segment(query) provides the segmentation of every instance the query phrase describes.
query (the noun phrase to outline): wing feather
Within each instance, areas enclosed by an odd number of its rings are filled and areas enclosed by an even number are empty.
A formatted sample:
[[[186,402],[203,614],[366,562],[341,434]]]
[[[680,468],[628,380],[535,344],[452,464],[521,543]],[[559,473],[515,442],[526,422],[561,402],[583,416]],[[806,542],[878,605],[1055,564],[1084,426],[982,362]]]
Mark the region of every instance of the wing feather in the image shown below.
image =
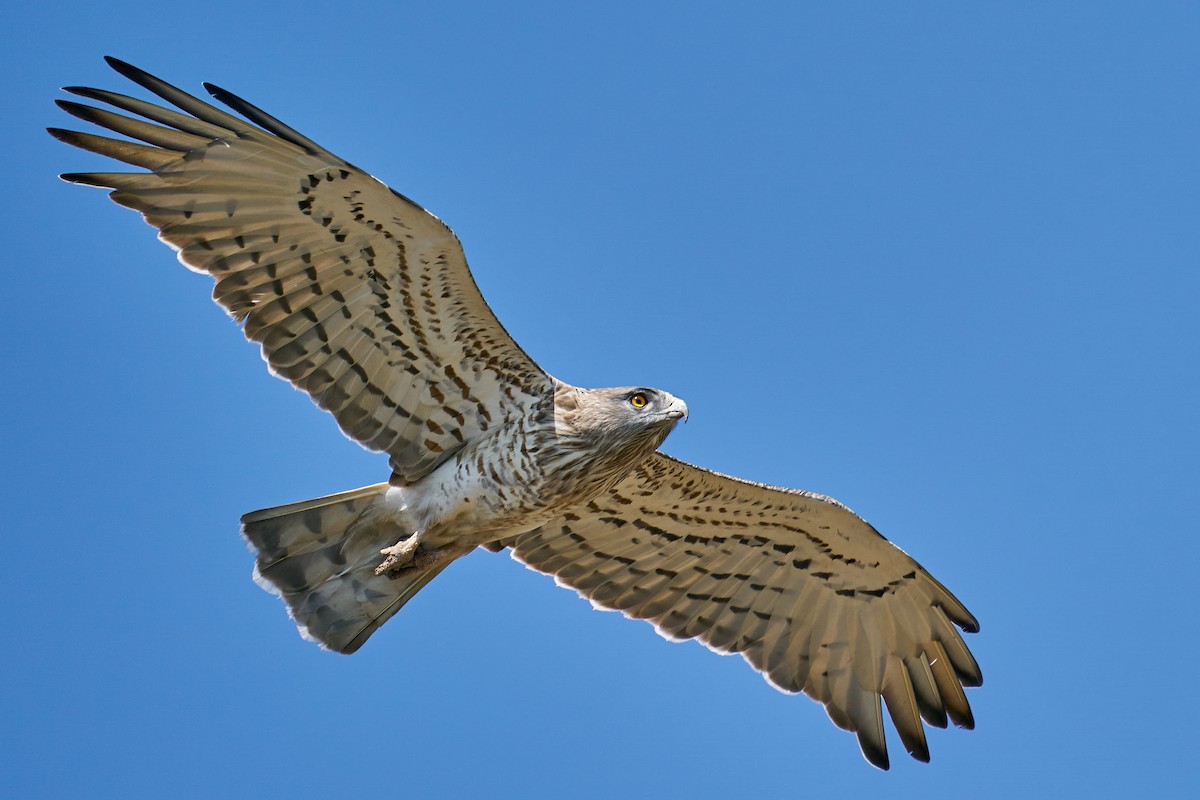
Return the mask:
[[[940,697],[951,721],[957,726],[969,729],[974,728],[974,720],[961,683],[953,668],[941,642],[935,641],[925,644],[925,653]]]
[[[401,480],[416,481],[461,446],[553,392],[553,380],[518,347],[492,313],[476,287],[457,238],[438,218],[260,109],[223,89],[205,85],[216,98],[247,118],[241,119],[114,58],[112,67],[179,110],[96,88],[71,87],[69,93],[111,106],[114,111],[64,99],[58,105],[77,118],[138,141],[54,129],[50,132],[65,142],[151,171],[139,173],[86,173],[63,175],[67,180],[110,188],[113,200],[141,212],[188,267],[215,277],[214,299],[244,326],[245,336],[261,345],[268,366],[332,413],[342,430],[368,448],[386,451]]]
[[[162,149],[184,153],[207,146],[210,140],[205,137],[149,123],[102,109],[66,100],[59,100],[55,102],[60,108],[78,118]]]
[[[929,751],[913,686],[908,671],[899,657],[891,653],[887,659],[881,690],[891,718],[907,752],[916,759],[927,763],[929,759]]]
[[[228,134],[228,128],[205,122],[189,114],[185,114],[125,95],[104,90],[75,86],[63,88],[65,92],[101,102],[175,129],[210,139],[219,138]]]
[[[884,703],[906,750],[920,761],[930,758],[922,721],[943,728],[948,719],[965,728],[974,725],[963,687],[980,685],[982,676],[958,629],[974,632],[979,624],[966,608],[918,564],[845,507],[823,496],[759,485],[712,473],[656,453],[604,496],[510,542],[514,557],[579,592],[597,605],[651,621],[666,637],[696,638],[718,652],[739,652],[780,690],[806,693],[823,704],[835,725],[855,732],[866,759],[885,770],[889,764],[883,724]]]
[[[903,660],[910,677],[922,719],[929,724],[939,728],[946,728],[948,724],[948,717],[926,655],[923,651],[915,656],[907,656]]]

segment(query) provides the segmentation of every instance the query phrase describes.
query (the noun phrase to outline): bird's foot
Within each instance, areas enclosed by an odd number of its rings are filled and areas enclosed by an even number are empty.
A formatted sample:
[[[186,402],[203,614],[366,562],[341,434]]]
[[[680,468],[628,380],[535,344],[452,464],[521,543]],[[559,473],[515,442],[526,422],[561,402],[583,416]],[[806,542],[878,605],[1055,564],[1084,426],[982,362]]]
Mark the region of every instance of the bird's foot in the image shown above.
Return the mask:
[[[375,570],[375,575],[396,577],[410,570],[428,570],[462,553],[454,548],[445,547],[431,548],[422,544],[419,534],[400,540],[395,544],[379,551],[385,558]]]
[[[380,550],[380,554],[386,557],[375,570],[376,575],[394,574],[408,567],[416,566],[417,557],[420,544],[419,537],[415,535],[404,539],[389,547]]]

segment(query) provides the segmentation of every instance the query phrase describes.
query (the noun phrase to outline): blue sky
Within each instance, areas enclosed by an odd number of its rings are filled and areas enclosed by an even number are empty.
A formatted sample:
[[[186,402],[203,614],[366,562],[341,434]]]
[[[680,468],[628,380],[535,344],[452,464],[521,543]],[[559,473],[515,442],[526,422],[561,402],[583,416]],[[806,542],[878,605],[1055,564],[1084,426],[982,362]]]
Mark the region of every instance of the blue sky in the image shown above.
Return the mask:
[[[0,561],[0,602],[8,614],[0,712],[0,793],[15,797],[407,796],[412,797],[784,797],[881,792],[900,799],[950,791],[976,797],[1178,795],[1194,793],[1196,627],[1200,252],[1200,7],[1193,3],[753,3],[391,3],[210,3],[184,11],[119,1],[32,5],[13,21],[4,51],[6,168],[3,444],[4,559]],[[658,385],[688,400],[692,419],[665,443],[667,453],[730,474],[827,493],[847,503],[944,581],[982,622],[970,642],[986,678],[969,696],[979,727],[931,733],[932,765],[908,761],[892,734],[893,771],[876,772],[814,702],[774,692],[740,660],[661,640],[648,626],[601,612],[505,557],[478,553],[453,566],[353,657],[327,655],[299,638],[280,604],[255,586],[236,522],[242,512],[382,481],[386,460],[352,445],[306,398],[267,374],[257,353],[136,215],[53,175],[106,167],[41,132],[70,120],[51,105],[62,84],[131,90],[100,58],[111,53],[195,92],[206,79],[244,96],[436,212],[459,233],[483,291],[518,342],[553,374],[578,385]]]

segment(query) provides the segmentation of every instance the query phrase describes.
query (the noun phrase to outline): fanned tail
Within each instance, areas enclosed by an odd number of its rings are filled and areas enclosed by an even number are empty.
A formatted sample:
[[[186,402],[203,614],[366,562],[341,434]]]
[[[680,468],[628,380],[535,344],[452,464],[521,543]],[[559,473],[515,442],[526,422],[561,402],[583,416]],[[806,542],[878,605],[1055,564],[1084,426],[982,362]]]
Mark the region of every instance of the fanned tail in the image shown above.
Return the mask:
[[[403,535],[384,499],[390,485],[383,483],[329,496],[248,513],[242,517],[242,533],[257,555],[254,578],[264,589],[283,598],[302,636],[328,649],[347,654],[355,651],[387,620],[449,564],[449,560],[425,569],[410,569],[387,577],[374,574],[381,561],[380,550],[396,542]]]

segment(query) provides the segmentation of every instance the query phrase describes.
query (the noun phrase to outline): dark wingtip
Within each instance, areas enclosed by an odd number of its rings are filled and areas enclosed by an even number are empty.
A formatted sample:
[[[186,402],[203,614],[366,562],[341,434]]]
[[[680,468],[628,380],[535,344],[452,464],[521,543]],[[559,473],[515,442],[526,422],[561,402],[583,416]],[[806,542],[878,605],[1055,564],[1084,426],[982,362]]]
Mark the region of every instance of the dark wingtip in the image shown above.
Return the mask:
[[[210,82],[202,82],[202,86],[212,97],[225,104],[236,108],[236,103],[241,99],[232,93]]]
[[[111,56],[105,56],[104,59],[109,66],[120,74],[140,85],[145,85],[146,81],[157,82],[156,78],[148,73],[126,62]]]
[[[127,74],[128,71],[138,72],[139,70],[128,63],[115,57],[107,55],[103,57],[106,63],[113,69],[123,74]]]
[[[245,104],[246,101],[229,91],[209,82],[202,82],[202,86],[211,96],[219,101],[236,109],[239,103]]]
[[[78,86],[67,86],[62,88],[62,91],[74,95],[96,100],[100,100],[108,103],[106,95],[110,94],[90,87]]]
[[[61,99],[56,99],[54,102],[60,109],[77,118],[103,126],[107,127],[103,121],[103,117],[104,111],[93,106],[82,104],[71,100]]]
[[[54,127],[49,127],[45,129],[51,136],[60,141],[73,146],[88,149],[85,145],[81,143],[81,139],[85,135],[76,131]],[[69,176],[80,176],[84,173],[69,173],[58,176],[66,180],[70,180]],[[75,180],[71,182],[81,182],[83,181]]]
[[[881,741],[878,746],[869,738],[860,734],[858,738],[861,750],[865,758],[874,766],[882,770],[886,771],[890,769],[890,759],[885,745]]]
[[[65,173],[57,176],[62,180],[70,183],[105,188],[113,188],[107,184],[100,182],[93,174],[85,173]]]

